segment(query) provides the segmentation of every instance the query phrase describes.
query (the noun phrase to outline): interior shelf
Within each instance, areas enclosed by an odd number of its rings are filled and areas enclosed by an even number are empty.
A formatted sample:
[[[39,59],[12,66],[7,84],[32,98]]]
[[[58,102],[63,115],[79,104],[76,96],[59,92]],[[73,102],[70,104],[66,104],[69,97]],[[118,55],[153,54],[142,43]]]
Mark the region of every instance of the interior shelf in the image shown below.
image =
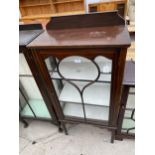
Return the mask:
[[[102,106],[109,106],[110,98],[110,84],[100,83],[96,83],[89,86],[85,89],[83,93],[84,103],[87,104]],[[59,100],[63,102],[72,102],[81,103],[81,98],[79,93],[76,88],[72,85],[68,83],[66,83],[63,88],[59,97]],[[83,82],[76,82],[75,84],[81,89],[87,83]]]
[[[131,134],[135,134],[135,129],[131,129],[133,130],[129,130],[130,135]],[[126,133],[128,131],[123,129],[122,128],[122,133]]]
[[[43,100],[37,99],[32,99],[28,101],[30,102],[29,103],[33,110],[36,116],[39,117],[46,118],[50,118],[51,120],[51,117],[45,104]],[[29,104],[26,104],[23,109],[20,113],[23,117],[24,116],[34,117],[34,116],[31,110],[28,105]]]
[[[65,103],[65,105],[63,109],[64,115],[67,116],[72,116],[84,118],[84,115],[82,105],[74,103]]]
[[[110,83],[111,79],[111,74],[100,74],[100,76],[98,80],[96,81],[99,82],[103,82]],[[86,74],[85,72],[85,78],[79,78],[81,79],[77,78],[80,76],[78,76],[75,78],[71,78],[72,77],[76,77],[73,75],[71,75],[70,79],[69,77],[68,80],[77,81],[91,81],[89,82],[93,81],[90,79],[89,74]],[[62,79],[59,75],[57,71],[53,71],[55,72],[50,72],[50,74],[51,78],[57,80],[58,79]],[[93,72],[92,73],[93,75]]]
[[[95,80],[98,75],[98,71],[96,65],[88,59],[88,60],[84,58],[73,56],[71,58],[67,58],[67,60],[61,61],[60,65],[59,66],[59,71],[67,78],[71,78],[75,79],[79,77],[79,75],[81,79],[90,79]],[[101,58],[103,59],[103,63],[98,57],[99,61],[95,61],[99,68],[99,71],[106,74],[111,73],[111,62],[109,62],[110,60],[104,62],[104,60],[107,58]],[[71,74],[68,74],[69,73]]]
[[[132,114],[133,109],[131,110],[132,109],[127,109],[126,108],[124,117],[130,118]]]
[[[131,87],[129,91],[131,93],[135,93],[135,88]]]
[[[86,114],[86,118],[93,119],[101,120],[108,121],[109,113],[109,107],[101,107],[89,105],[85,105]]]
[[[63,78],[76,81],[92,81],[96,80],[99,82],[109,82],[111,81],[111,77],[112,63],[109,59],[99,56],[95,58],[94,63],[90,60],[82,57],[76,56],[71,56],[73,57],[69,57],[63,60],[59,63],[59,69],[60,75],[58,72],[57,68],[53,69],[54,71],[52,72],[50,68],[48,68],[49,70],[50,75],[52,79],[62,79],[62,75],[63,77]],[[97,79],[98,75],[100,75],[99,78],[100,79]],[[48,62],[45,63],[48,65]]]
[[[85,105],[86,118],[89,119],[94,119],[108,121],[109,113],[109,108],[107,107],[102,107],[102,108],[97,106],[91,105]],[[72,116],[84,118],[84,114],[83,111],[82,104],[72,103],[65,103],[65,105],[63,109],[64,115],[67,116]]]

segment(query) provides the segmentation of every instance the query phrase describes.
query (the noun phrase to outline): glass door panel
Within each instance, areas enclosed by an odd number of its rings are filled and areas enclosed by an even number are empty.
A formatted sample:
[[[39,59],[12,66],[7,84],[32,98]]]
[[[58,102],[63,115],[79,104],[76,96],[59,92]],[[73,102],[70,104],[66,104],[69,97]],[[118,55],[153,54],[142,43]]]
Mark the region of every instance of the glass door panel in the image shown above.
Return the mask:
[[[134,88],[130,88],[128,96],[127,103],[125,111],[124,120],[123,118],[122,132],[124,133],[131,134],[129,133],[134,134],[135,132],[135,94],[134,90],[135,92]]]
[[[98,71],[96,67],[90,60],[83,57],[77,56],[69,56],[71,57],[64,58],[60,63],[58,67],[59,70],[61,75],[66,79],[83,80],[95,80],[98,74]]]
[[[40,118],[44,118],[51,119],[51,115],[50,114],[42,97],[37,85],[27,63],[25,58],[23,54],[20,54],[19,61],[19,70],[20,76],[19,74],[20,85],[19,91],[20,90],[19,96],[20,108],[20,112],[21,116],[30,117]]]
[[[27,99],[26,99],[24,95],[23,97],[23,95],[20,91],[19,94],[19,99],[20,109],[20,113],[22,116],[26,116],[35,117],[35,114],[33,113],[33,109],[32,111],[30,104],[29,106],[29,102],[27,105]]]
[[[64,114],[66,116],[74,117],[78,117],[82,118],[86,120],[88,119],[92,119],[104,121],[108,121],[109,117],[110,94],[111,90],[111,80],[112,64],[111,60],[101,56],[97,57],[93,60],[88,59],[84,57],[78,56],[74,56],[66,57],[60,61],[52,56],[45,59],[45,63],[54,86]]]
[[[65,104],[64,102],[65,105],[63,109],[63,112],[65,116],[71,116],[75,117],[84,118],[84,116],[83,109],[81,104],[73,103],[66,102]]]
[[[86,118],[89,119],[94,119],[102,121],[108,121],[109,119],[109,112],[110,100],[111,84],[111,80],[112,64],[112,60],[102,56],[99,56],[94,59],[94,61],[98,68],[98,79],[94,80],[93,82],[88,84],[88,85],[83,92],[84,102],[85,107],[86,111]]]
[[[49,74],[51,78],[51,81],[53,84],[58,98],[62,109],[64,114],[64,116],[69,117],[77,117],[84,118],[83,109],[81,102],[81,98],[79,92],[79,91],[75,85],[73,81],[69,81],[68,78],[67,80],[62,76],[63,72],[65,73],[64,76],[66,75],[66,78],[68,73],[70,73],[70,69],[67,63],[65,61],[65,64],[60,64],[61,67],[60,68],[63,68],[62,74],[58,67],[59,65],[59,60],[51,56],[46,59],[45,58],[45,63],[48,70]],[[69,78],[73,79],[74,73],[73,76],[69,77]],[[72,68],[71,68],[72,71],[74,69]]]

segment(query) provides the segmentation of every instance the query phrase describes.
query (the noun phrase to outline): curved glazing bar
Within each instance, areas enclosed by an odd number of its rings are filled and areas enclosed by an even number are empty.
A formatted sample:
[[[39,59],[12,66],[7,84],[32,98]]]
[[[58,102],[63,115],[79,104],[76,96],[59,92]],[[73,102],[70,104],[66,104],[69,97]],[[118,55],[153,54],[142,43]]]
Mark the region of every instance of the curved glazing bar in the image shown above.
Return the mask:
[[[125,133],[129,135],[131,134],[135,134],[135,89],[134,87],[130,87],[128,96],[127,101],[125,112],[125,113],[122,126],[122,133]]]
[[[94,66],[90,64],[90,67],[89,65],[88,69],[92,67],[94,68],[93,70],[95,71],[95,66],[97,69],[97,76],[95,77],[94,75],[92,76],[91,77],[93,81],[87,84],[80,90],[80,88],[74,83],[67,79],[68,75],[67,76],[65,72],[62,71],[64,71],[63,68],[61,73],[60,66],[61,68],[61,63],[64,59],[68,59],[68,58],[65,58],[63,59],[60,61],[59,61],[57,69],[58,71],[59,76],[64,80],[74,86],[78,91],[80,95],[81,99],[81,101],[83,109],[84,115],[84,119],[86,119],[86,114],[84,102],[83,93],[86,88],[92,84],[98,79],[100,74],[99,73],[99,69],[97,65],[92,61],[91,61],[93,65],[94,63]],[[72,56],[70,57],[69,57],[69,65],[77,64],[75,65],[75,69],[77,69],[78,73],[76,73],[76,70],[71,70],[75,73],[73,75],[75,76],[72,78],[76,78],[76,76],[80,76],[80,72],[82,72],[81,69],[83,69],[82,66],[82,64],[81,64],[84,59],[87,62],[91,60],[87,60],[86,58],[76,56]],[[85,74],[81,74],[82,77]],[[65,75],[62,74],[64,73]],[[90,72],[89,74],[91,75]],[[83,71],[85,71],[84,69]],[[72,62],[73,61],[75,62]]]
[[[67,57],[63,59],[59,62],[58,69],[60,74],[66,79],[81,79],[86,80],[88,79],[94,81],[96,78],[98,74],[98,71],[95,64],[90,60],[86,58],[79,56],[69,56],[71,57]]]
[[[61,90],[59,94],[57,93],[59,100],[63,110],[65,117],[69,112],[69,110],[64,107],[66,107],[70,108],[70,115],[68,116],[81,116],[82,113],[79,110],[79,113],[76,113],[77,110],[80,109],[80,103],[82,104],[84,119],[87,119],[87,117],[90,119],[104,120],[108,120],[109,107],[105,107],[110,105],[109,104],[110,100],[110,85],[106,85],[102,83],[100,85],[96,85],[96,83],[99,79],[100,77],[101,67],[104,68],[103,66],[108,62],[110,67],[112,62],[106,58],[101,59],[97,58],[93,60],[79,56],[71,56],[63,59],[59,61],[57,61],[57,65],[52,68],[47,65],[47,63],[51,57],[48,57],[45,61],[46,66],[48,70],[48,71],[53,70],[57,71],[57,73],[60,78],[58,79],[52,79],[53,82],[61,80],[62,84],[62,86]],[[107,66],[106,69],[103,69],[104,75],[110,74],[111,77],[111,69],[107,69]],[[93,103],[93,101],[91,101],[96,94],[98,95],[97,100]],[[103,101],[102,95],[103,96],[108,98],[105,105]],[[95,61],[100,60],[99,64]],[[77,82],[71,79],[75,79],[79,82]],[[105,88],[109,93],[106,93]],[[99,101],[98,98],[102,97]],[[82,78],[85,81],[81,81]],[[104,60],[106,62],[101,62]],[[54,58],[52,57],[51,61]],[[97,89],[94,88],[96,87]],[[103,87],[104,89],[101,88]]]
[[[103,74],[111,74],[112,70],[112,61],[109,59],[105,57],[101,56],[97,56],[94,60],[94,63],[95,61],[98,66],[100,70],[100,73]]]
[[[127,134],[132,133],[134,133],[135,127],[135,118],[134,117],[135,113],[135,109],[133,109],[131,113],[130,117],[125,117],[123,121],[122,132],[126,132]]]
[[[68,58],[63,59],[63,61],[60,65],[60,69],[65,78],[72,81],[81,81],[85,82],[87,81],[91,82],[94,81],[95,77],[97,76],[97,72],[96,67],[92,62],[91,60],[81,57],[75,56],[73,56]],[[111,75],[112,61],[109,59],[102,56],[97,56],[94,60],[99,67],[100,71],[100,76],[98,80],[95,82],[99,82],[110,83],[111,79]],[[50,73],[50,77],[53,79],[61,79],[61,78],[58,73],[56,67],[53,71],[49,68],[51,67],[47,67],[50,69],[48,69]]]

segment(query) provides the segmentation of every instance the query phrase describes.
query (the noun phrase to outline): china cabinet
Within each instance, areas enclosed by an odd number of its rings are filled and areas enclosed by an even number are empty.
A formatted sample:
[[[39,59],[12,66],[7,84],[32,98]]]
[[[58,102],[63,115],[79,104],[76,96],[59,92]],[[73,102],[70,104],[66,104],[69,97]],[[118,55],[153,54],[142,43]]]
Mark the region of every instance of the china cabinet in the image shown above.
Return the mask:
[[[26,125],[24,126],[28,126],[28,124],[25,119],[33,119],[44,120],[49,121],[59,126],[60,126],[54,110],[48,98],[44,89],[42,79],[40,78],[33,60],[31,54],[25,46],[29,43],[43,32],[41,24],[22,24],[20,25],[19,26],[19,110],[20,120]]]
[[[119,116],[118,121],[118,128],[116,134],[116,139],[130,138],[134,138],[135,136],[135,62],[133,61],[127,61],[125,66],[125,70],[123,82],[122,94],[121,99],[121,103]]]
[[[116,11],[111,12],[97,13],[91,13],[83,15],[73,15],[69,16],[53,17],[46,26],[46,30],[26,46],[31,52],[39,73],[42,77],[51,102],[67,135],[66,123],[82,123],[91,124],[109,129],[112,133],[111,142],[113,142],[117,125],[117,120],[120,103],[121,86],[122,82],[127,48],[130,46],[130,38],[124,19],[119,16]]]

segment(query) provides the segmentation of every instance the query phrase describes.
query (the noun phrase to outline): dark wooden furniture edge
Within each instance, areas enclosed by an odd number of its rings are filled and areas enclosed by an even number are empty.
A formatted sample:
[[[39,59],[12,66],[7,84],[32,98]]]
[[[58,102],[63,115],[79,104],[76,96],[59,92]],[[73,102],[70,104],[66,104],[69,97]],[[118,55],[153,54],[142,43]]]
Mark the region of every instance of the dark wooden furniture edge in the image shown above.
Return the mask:
[[[72,15],[60,16],[52,17],[52,19],[47,23],[46,28],[47,30],[62,29],[82,28],[91,27],[100,27],[112,25],[114,26],[119,25],[125,25],[125,21],[117,12],[119,11],[109,11],[111,12],[106,12],[90,13],[84,14]]]
[[[42,24],[38,23],[28,24],[20,23],[19,26],[19,31],[28,30],[42,30],[43,29]]]
[[[21,54],[22,50],[25,50],[25,47],[37,37],[44,31],[42,25],[40,23],[28,24],[20,23],[19,26],[19,34],[21,30],[22,31],[36,30],[40,30],[40,34],[39,32],[36,36],[35,34],[33,38],[31,38],[31,40],[25,45],[19,45],[19,51]]]

